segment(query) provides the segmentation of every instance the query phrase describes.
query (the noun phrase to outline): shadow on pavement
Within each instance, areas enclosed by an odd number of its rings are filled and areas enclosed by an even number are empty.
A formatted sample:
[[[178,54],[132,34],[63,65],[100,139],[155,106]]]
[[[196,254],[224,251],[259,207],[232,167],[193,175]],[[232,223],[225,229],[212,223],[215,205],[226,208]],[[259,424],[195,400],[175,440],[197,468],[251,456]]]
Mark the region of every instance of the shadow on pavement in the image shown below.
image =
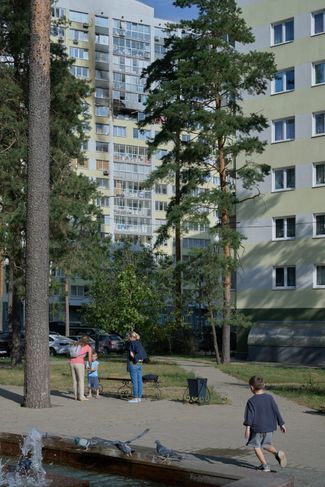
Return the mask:
[[[15,402],[19,404],[22,404],[23,400],[23,395],[21,395],[6,389],[0,388],[0,396],[13,402]]]

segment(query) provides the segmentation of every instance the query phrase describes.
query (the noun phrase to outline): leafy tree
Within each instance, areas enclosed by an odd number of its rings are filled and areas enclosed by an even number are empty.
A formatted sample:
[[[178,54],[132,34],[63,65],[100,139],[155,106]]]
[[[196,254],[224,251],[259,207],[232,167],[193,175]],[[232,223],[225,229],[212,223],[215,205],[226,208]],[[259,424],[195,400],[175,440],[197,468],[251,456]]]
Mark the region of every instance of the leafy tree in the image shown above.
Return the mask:
[[[235,205],[240,203],[236,198],[235,180],[240,179],[242,187],[252,191],[262,179],[269,168],[255,164],[251,159],[254,153],[262,153],[265,144],[255,135],[267,127],[267,121],[261,113],[244,113],[241,101],[245,95],[258,95],[265,92],[268,80],[272,78],[276,70],[272,53],[248,51],[245,45],[254,42],[254,36],[241,15],[241,11],[237,6],[235,0],[176,0],[175,5],[181,7],[197,6],[199,16],[192,20],[182,21],[174,27],[175,31],[167,46],[168,50],[160,64],[167,63],[162,76],[171,72],[173,77],[178,76],[185,81],[182,85],[181,104],[179,108],[180,118],[180,125],[183,129],[183,117],[187,116],[187,132],[191,133],[192,140],[189,145],[193,158],[193,165],[201,178],[211,174],[219,177],[220,183],[201,192],[188,192],[189,196],[179,208],[182,215],[189,215],[201,208],[200,216],[209,220],[209,216],[218,212],[219,220],[213,229],[217,238],[223,243],[223,254],[224,258],[222,312],[223,318],[223,340],[222,361],[230,362],[231,277],[232,260],[239,236],[231,222],[231,217],[235,212]],[[153,76],[149,78],[154,96],[163,99],[166,91],[157,69]],[[237,169],[233,161],[240,155],[245,162]],[[234,49],[234,43],[241,49]],[[157,120],[159,109],[155,115]]]
[[[135,329],[141,333],[153,315],[157,318],[155,311],[157,303],[152,279],[154,263],[150,250],[143,248],[135,248],[128,244],[111,248],[111,257],[102,262],[102,267],[97,274],[97,278],[90,282],[89,294],[91,299],[90,303],[85,306],[84,313],[85,318],[88,323],[106,330],[118,332],[123,335],[131,329]]]

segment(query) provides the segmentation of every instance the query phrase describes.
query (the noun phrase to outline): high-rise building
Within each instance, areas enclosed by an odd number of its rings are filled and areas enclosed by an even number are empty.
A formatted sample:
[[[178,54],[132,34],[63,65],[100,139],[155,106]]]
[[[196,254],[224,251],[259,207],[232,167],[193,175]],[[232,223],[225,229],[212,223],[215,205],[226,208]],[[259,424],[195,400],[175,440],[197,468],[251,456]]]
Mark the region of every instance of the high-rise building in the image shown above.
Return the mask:
[[[237,228],[245,237],[237,279],[237,308],[251,315],[254,321],[307,321],[312,322],[325,321],[325,89],[325,5],[323,0],[292,0],[285,2],[278,0],[238,0],[246,21],[253,29],[256,43],[246,48],[274,53],[278,71],[269,85],[265,95],[245,98],[244,109],[248,112],[263,113],[269,121],[269,126],[259,137],[267,142],[265,152],[254,160],[271,166],[270,173],[260,185],[260,196],[238,205],[237,218]]]
[[[55,27],[52,34],[66,46],[69,56],[75,59],[71,72],[78,78],[87,79],[94,90],[94,94],[88,101],[87,111],[91,116],[88,145],[84,148],[86,152],[86,164],[76,169],[96,181],[102,194],[98,202],[103,212],[102,232],[112,235],[114,242],[127,238],[144,244],[153,242],[155,231],[164,221],[167,204],[173,189],[171,185],[163,184],[157,185],[154,190],[149,190],[144,187],[144,182],[164,151],[157,152],[154,157],[149,158],[145,140],[154,135],[154,127],[140,132],[137,127],[146,99],[144,90],[145,80],[141,78],[142,70],[163,53],[165,21],[155,18],[154,9],[136,0],[96,0],[92,2],[88,0],[58,0],[52,10],[53,17],[65,17],[69,22],[68,27]]]

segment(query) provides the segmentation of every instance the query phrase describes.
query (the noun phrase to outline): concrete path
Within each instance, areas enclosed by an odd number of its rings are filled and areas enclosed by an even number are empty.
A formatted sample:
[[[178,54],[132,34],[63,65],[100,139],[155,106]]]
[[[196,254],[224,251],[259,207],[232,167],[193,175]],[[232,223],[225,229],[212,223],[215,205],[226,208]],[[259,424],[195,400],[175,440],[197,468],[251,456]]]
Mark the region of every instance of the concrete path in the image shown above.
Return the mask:
[[[74,401],[71,394],[65,391],[52,391],[52,409],[36,410],[21,408],[22,387],[0,386],[1,431],[22,434],[28,432],[33,426],[54,435],[90,437],[99,436],[104,438],[126,440],[148,427],[151,431],[136,443],[140,445],[154,447],[154,439],[160,439],[162,443],[173,449],[216,456],[220,462],[252,468],[257,462],[254,455],[244,447],[243,423],[243,410],[250,393],[247,385],[231,377],[204,363],[184,361],[178,363],[187,370],[193,370],[197,376],[208,378],[208,385],[228,398],[231,404],[198,406],[174,401],[153,401],[146,399],[140,404],[130,404],[122,400],[109,397],[102,397],[82,402]],[[288,431],[287,435],[277,432],[274,439],[275,445],[287,452],[289,465],[282,473],[295,476],[295,487],[325,487],[325,417],[277,396],[277,402],[286,421]],[[270,463],[274,471],[280,470],[272,456]]]

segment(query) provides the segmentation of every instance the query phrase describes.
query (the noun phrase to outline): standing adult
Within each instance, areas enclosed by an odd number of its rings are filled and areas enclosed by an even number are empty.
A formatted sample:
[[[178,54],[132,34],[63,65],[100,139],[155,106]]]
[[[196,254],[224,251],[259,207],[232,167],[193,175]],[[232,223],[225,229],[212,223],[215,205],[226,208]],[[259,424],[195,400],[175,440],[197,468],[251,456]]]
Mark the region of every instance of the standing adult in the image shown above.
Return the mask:
[[[140,335],[133,331],[128,334],[128,341],[126,346],[128,354],[127,355],[127,369],[130,374],[132,384],[133,388],[133,398],[127,402],[131,403],[140,403],[142,399],[142,392],[143,388],[142,379],[142,366],[143,362],[147,357],[145,350],[140,340]]]
[[[92,361],[92,349],[89,343],[89,336],[82,336],[78,343],[80,347],[80,351],[78,352],[78,356],[70,358],[70,366],[73,384],[74,396],[75,400],[83,401],[88,399],[84,394],[85,369],[85,365],[84,361],[87,354],[89,363],[93,362]]]

